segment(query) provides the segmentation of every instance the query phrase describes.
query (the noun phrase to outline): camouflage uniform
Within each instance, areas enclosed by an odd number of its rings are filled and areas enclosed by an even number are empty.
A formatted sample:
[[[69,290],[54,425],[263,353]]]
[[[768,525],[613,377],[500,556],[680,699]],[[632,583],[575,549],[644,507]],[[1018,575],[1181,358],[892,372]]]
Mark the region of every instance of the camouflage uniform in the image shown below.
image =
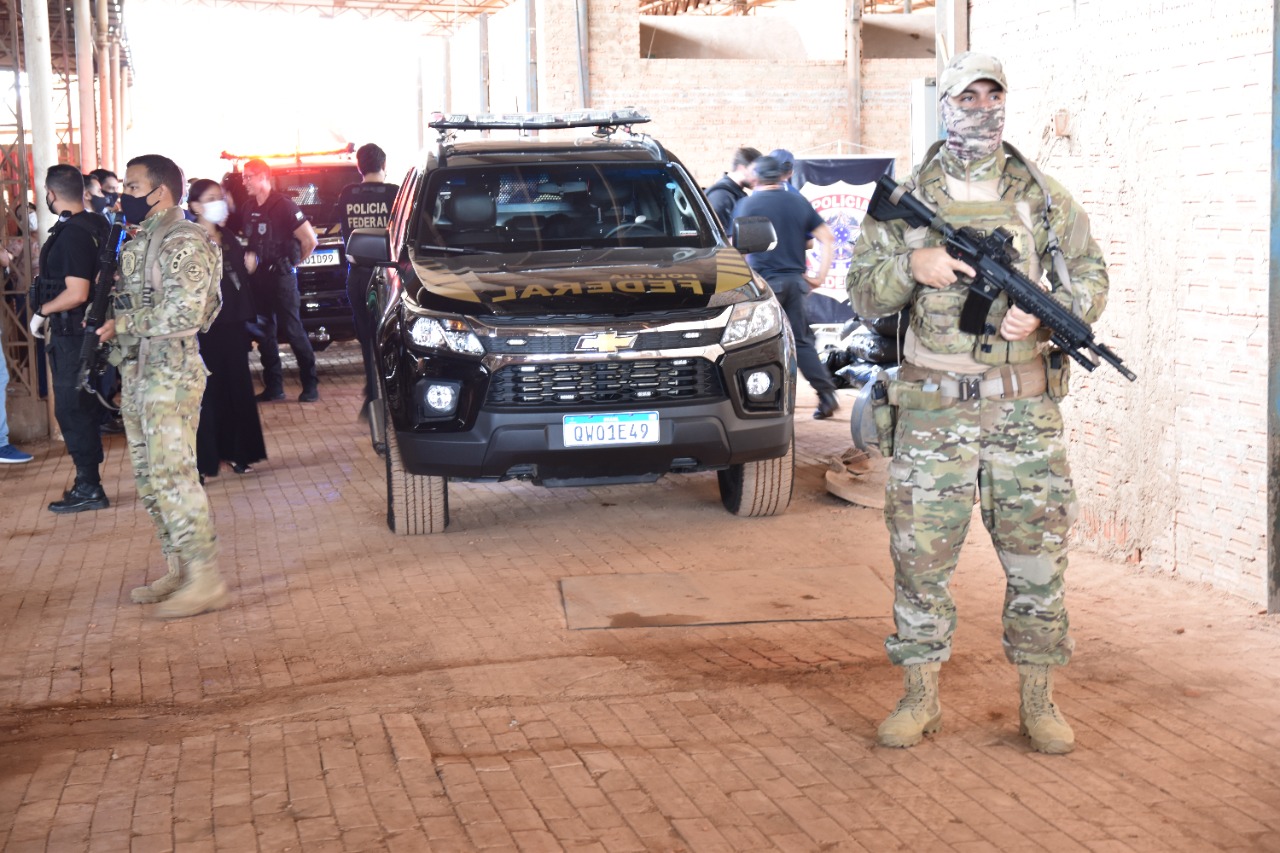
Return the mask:
[[[121,251],[119,280],[114,303],[116,330],[115,346],[122,376],[121,409],[139,497],[155,524],[163,553],[185,565],[212,565],[216,558],[215,538],[208,500],[197,474],[195,445],[200,406],[207,374],[198,349],[196,332],[208,329],[221,307],[221,254],[201,227],[185,221],[180,207],[150,215]],[[148,251],[156,235],[160,238],[158,251]]]
[[[885,640],[890,659],[896,665],[934,664],[948,660],[957,614],[948,586],[969,527],[976,490],[984,520],[1006,575],[1003,646],[1014,664],[1063,665],[1073,651],[1064,599],[1067,535],[1077,513],[1056,394],[1038,393],[960,399],[936,391],[937,382],[1007,373],[1042,379],[1049,332],[1042,328],[1023,341],[1008,342],[997,333],[1009,305],[1003,294],[992,304],[982,336],[960,331],[960,312],[968,291],[963,281],[941,289],[918,284],[910,274],[909,253],[914,249],[941,245],[941,236],[934,231],[865,218],[847,279],[853,308],[860,316],[886,316],[911,304],[911,326],[903,349],[904,365],[890,397],[897,402],[897,423],[886,493],[885,515],[895,570],[895,633]],[[1108,280],[1101,251],[1090,235],[1086,214],[1054,180],[1044,179],[1053,199],[1049,219],[1060,243],[1072,286],[1067,290],[1053,269],[1048,248],[1044,192],[1012,148],[996,147],[994,154],[967,162],[946,147],[913,174],[914,195],[934,207],[948,223],[988,231],[1001,226],[1013,233],[1019,269],[1037,282],[1046,270],[1054,298],[1089,323],[1095,321],[1105,305]]]

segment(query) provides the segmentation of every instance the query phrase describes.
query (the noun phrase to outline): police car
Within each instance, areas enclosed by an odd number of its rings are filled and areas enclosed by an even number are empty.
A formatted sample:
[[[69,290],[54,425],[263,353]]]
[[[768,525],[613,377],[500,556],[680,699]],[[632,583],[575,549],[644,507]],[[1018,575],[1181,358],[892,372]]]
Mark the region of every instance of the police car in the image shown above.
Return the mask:
[[[404,179],[387,229],[356,229],[346,245],[353,262],[377,267],[374,282],[380,319],[375,343],[381,395],[371,420],[376,442],[385,442],[389,527],[399,534],[439,533],[448,523],[448,481],[524,479],[549,487],[648,482],[670,473],[717,471],[723,505],[741,517],[783,513],[790,501],[794,466],[793,414],[796,365],[789,326],[770,288],[747,267],[742,252],[767,250],[776,237],[767,219],[738,220],[733,248],[693,179],[673,153],[631,128],[649,118],[635,109],[535,115],[437,116],[429,125],[442,133],[438,148]],[[549,133],[570,128],[591,128],[589,135]],[[486,130],[488,138],[462,139],[467,132]]]
[[[355,339],[354,321],[346,290],[347,264],[340,231],[338,197],[345,185],[361,182],[361,176],[352,158],[354,144],[336,150],[294,153],[287,155],[247,155],[222,153],[222,158],[236,161],[233,171],[224,176],[223,185],[235,193],[240,185],[240,169],[244,161],[256,157],[270,164],[273,188],[294,201],[310,220],[318,238],[318,247],[296,268],[300,297],[300,317],[315,350],[323,350],[334,340]],[[244,195],[235,198],[238,209],[243,207]]]

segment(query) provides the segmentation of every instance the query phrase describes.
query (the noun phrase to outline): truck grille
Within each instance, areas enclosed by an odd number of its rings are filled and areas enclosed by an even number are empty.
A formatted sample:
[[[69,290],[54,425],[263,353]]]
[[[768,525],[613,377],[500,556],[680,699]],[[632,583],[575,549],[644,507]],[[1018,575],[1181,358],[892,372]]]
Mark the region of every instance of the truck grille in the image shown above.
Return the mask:
[[[494,375],[489,387],[488,404],[495,406],[542,406],[663,402],[679,400],[714,399],[724,396],[718,372],[712,363],[702,358],[653,360],[617,360],[572,363],[513,365],[501,369]]]
[[[485,339],[485,347],[488,352],[500,354],[533,354],[574,353],[581,335],[545,335],[515,336],[504,334]],[[682,331],[640,332],[629,349],[639,351],[670,350],[707,347],[719,342],[723,334],[723,327]]]

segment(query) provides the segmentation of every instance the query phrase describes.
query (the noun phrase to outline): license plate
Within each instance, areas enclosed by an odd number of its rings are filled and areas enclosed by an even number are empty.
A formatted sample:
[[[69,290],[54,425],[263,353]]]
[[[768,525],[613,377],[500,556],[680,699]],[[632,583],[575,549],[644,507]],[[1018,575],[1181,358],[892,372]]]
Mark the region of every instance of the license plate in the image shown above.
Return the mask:
[[[299,266],[308,267],[312,267],[336,265],[340,263],[340,254],[338,249],[317,249],[302,262]]]
[[[660,442],[659,416],[657,412],[630,412],[563,416],[563,439],[566,447],[587,447],[653,444]]]

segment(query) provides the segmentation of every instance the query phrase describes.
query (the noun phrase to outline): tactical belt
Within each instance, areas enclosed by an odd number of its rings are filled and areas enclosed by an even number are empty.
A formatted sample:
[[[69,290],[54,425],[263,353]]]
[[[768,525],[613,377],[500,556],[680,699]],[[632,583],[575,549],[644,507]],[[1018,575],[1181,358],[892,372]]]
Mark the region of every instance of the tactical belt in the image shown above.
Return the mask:
[[[905,363],[899,369],[898,380],[921,384],[921,389],[927,393],[937,389],[944,400],[951,403],[979,399],[994,399],[1011,400],[1037,396],[1045,393],[1047,386],[1044,364],[1041,358],[1029,362],[998,366],[980,374],[963,374],[932,370]]]

